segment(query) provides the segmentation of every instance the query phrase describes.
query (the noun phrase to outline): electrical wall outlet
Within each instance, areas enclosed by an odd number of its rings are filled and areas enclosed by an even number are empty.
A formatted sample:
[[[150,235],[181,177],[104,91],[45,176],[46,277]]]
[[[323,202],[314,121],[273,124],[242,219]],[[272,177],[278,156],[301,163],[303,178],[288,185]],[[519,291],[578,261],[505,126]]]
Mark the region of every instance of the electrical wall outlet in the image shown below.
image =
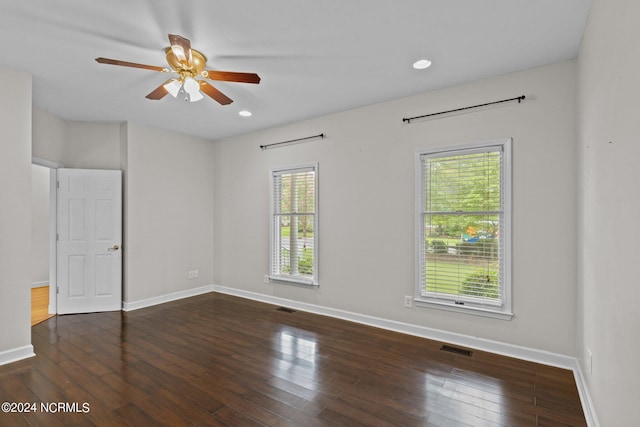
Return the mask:
[[[199,276],[199,272],[198,270],[194,270],[194,278],[198,278]]]
[[[195,274],[193,270],[189,271],[188,271],[187,275],[188,279],[193,279],[195,276]]]
[[[266,273],[264,276],[263,282],[264,280],[264,283],[268,284],[269,282],[269,277]]]
[[[413,297],[409,295],[405,295],[404,298],[404,307],[408,308],[412,308],[413,306]]]

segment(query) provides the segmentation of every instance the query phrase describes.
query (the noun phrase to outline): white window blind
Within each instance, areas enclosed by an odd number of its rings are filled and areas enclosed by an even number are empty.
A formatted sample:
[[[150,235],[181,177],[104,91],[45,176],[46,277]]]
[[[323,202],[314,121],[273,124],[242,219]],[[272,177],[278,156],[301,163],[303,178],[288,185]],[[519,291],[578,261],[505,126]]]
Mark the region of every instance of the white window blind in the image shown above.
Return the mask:
[[[270,279],[298,282],[305,284],[317,285],[317,165],[312,165],[287,169],[273,170],[272,174],[271,263]]]
[[[510,312],[510,298],[508,262],[509,206],[508,181],[510,174],[507,162],[510,139],[485,145],[475,144],[466,148],[419,153],[420,172],[419,207],[419,245],[418,300],[451,304],[460,307],[482,308],[489,311]]]

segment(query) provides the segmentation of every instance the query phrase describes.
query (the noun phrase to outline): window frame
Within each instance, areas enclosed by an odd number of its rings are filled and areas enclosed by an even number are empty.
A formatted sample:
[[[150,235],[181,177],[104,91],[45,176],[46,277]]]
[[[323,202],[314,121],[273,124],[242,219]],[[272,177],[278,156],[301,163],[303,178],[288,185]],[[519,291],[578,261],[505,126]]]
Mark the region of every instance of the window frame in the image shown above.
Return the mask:
[[[415,245],[416,261],[414,302],[416,306],[433,308],[506,320],[513,318],[512,305],[512,208],[512,138],[502,138],[493,140],[482,141],[423,149],[416,151],[415,196],[415,234],[416,238]],[[502,155],[502,205],[503,219],[500,230],[503,250],[500,254],[500,260],[503,275],[502,292],[503,300],[501,306],[494,303],[483,303],[467,299],[461,300],[430,296],[425,296],[422,291],[422,273],[426,268],[426,258],[423,243],[426,239],[423,215],[425,212],[423,204],[426,190],[425,185],[426,181],[423,175],[423,156],[441,157],[477,153],[491,148],[500,148]]]
[[[270,220],[269,255],[269,269],[268,280],[312,287],[319,287],[318,272],[318,246],[319,203],[319,166],[317,162],[290,166],[274,168],[270,170],[270,208],[269,216]],[[313,260],[312,269],[313,273],[312,277],[299,275],[285,274],[274,270],[275,261],[278,254],[274,249],[277,242],[275,221],[277,215],[275,201],[275,177],[279,174],[283,174],[288,172],[292,173],[311,169],[314,173],[314,202],[313,225]]]

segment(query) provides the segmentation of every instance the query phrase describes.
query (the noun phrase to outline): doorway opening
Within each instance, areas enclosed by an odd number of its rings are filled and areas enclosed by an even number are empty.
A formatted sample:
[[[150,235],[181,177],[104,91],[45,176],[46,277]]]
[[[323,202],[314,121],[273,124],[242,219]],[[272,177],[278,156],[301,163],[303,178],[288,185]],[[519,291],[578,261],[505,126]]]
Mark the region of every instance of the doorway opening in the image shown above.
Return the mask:
[[[31,313],[31,326],[56,315],[56,192],[57,171],[62,165],[42,159],[32,157],[32,177],[31,200],[32,213],[31,252]]]
[[[68,169],[59,164],[34,157],[32,161],[32,270],[32,325],[39,318],[48,318],[56,315],[102,311],[119,311],[122,307],[122,171],[113,170]],[[34,309],[43,303],[47,305],[46,313],[37,314]]]

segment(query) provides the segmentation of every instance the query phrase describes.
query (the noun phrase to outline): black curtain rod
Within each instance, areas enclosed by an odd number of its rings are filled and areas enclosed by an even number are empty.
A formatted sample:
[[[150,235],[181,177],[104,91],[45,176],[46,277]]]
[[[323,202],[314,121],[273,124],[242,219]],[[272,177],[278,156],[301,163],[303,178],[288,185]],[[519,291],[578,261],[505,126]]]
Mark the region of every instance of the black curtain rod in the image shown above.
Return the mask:
[[[444,114],[462,111],[470,109],[482,107],[497,104],[514,101],[518,101],[520,104],[526,97],[523,95],[518,97],[497,101],[482,104],[466,107],[451,110],[424,115],[407,118],[402,118],[403,122],[409,123],[413,120],[418,119]]]
[[[271,147],[287,144],[289,144],[306,141],[307,140],[319,138],[324,139],[325,135],[326,134],[323,133],[316,135],[287,141],[263,145],[260,145],[260,148],[263,150],[267,149]]]

